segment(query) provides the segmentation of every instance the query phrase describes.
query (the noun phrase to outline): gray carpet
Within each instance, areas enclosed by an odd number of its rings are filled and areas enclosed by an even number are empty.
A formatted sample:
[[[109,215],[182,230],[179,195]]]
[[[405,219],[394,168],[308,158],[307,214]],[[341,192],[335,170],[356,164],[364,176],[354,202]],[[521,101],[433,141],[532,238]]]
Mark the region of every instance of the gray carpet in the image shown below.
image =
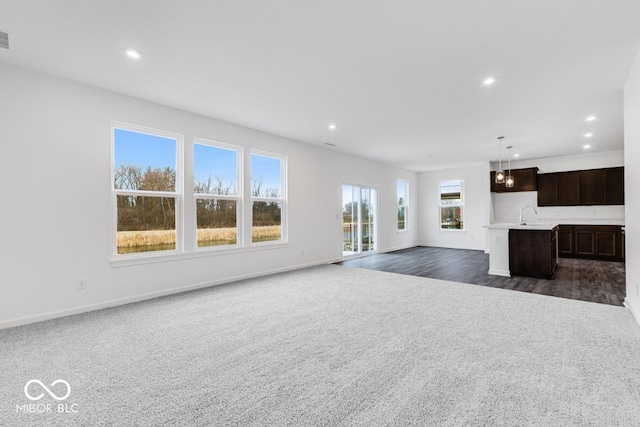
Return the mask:
[[[0,426],[45,425],[119,426],[142,425],[222,425],[253,426],[278,425],[369,426],[443,425],[640,426],[640,330],[625,308],[402,275],[328,265],[211,288],[37,324],[0,331]],[[24,393],[25,383],[37,378],[58,398],[67,392],[65,384],[50,385],[59,378],[68,382],[72,390],[67,400],[58,402],[40,384],[30,384],[28,394],[42,399],[31,402]],[[28,403],[53,406],[50,413],[24,413],[16,410]],[[75,412],[57,412],[57,403],[67,405],[61,409]]]

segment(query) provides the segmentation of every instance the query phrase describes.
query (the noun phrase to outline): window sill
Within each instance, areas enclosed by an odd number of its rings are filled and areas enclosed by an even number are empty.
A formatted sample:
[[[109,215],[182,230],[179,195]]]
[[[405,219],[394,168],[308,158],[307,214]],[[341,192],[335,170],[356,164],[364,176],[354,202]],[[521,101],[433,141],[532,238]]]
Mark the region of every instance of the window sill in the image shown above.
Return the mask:
[[[185,253],[171,252],[140,255],[123,255],[111,258],[110,262],[112,268],[122,267],[154,263],[175,261],[200,258],[223,255],[229,255],[285,248],[289,246],[289,242],[279,242],[275,243],[269,242],[263,242],[247,247],[238,247],[227,249],[216,249],[200,248],[196,249],[192,252]]]

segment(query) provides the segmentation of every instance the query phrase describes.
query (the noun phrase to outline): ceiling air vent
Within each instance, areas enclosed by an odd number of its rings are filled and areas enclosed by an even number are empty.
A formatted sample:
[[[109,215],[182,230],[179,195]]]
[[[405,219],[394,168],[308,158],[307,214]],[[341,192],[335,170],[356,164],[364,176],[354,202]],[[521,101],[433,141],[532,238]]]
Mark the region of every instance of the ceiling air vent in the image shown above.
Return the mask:
[[[9,33],[5,32],[0,30],[0,48],[9,49]]]

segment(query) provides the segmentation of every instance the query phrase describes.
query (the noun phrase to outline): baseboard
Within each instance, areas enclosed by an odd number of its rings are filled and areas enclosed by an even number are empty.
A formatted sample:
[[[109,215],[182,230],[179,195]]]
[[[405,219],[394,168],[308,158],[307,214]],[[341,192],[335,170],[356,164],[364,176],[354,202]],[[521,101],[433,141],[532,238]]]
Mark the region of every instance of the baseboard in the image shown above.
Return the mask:
[[[401,250],[407,249],[414,248],[418,246],[417,244],[412,244],[414,245],[404,245],[396,247],[389,248],[383,249],[378,251],[378,253],[386,253]]]
[[[430,247],[448,249],[458,249],[467,250],[482,251],[486,253],[488,253],[485,248],[486,247],[480,247],[474,248],[462,246],[453,245],[449,245],[445,246],[436,244],[424,243],[420,243],[416,245],[418,246],[425,247]]]
[[[507,277],[511,277],[510,271],[508,270],[494,269],[490,269],[488,272],[488,274],[493,275],[495,275]]]
[[[236,276],[214,281],[210,281],[184,286],[117,299],[81,306],[11,319],[0,322],[0,329],[5,329],[69,316],[123,305],[190,291],[243,280],[291,271],[332,263],[340,261],[339,259],[332,259],[276,269],[264,271],[262,272]]]
[[[638,326],[639,328],[640,326],[640,313],[637,313],[632,305],[628,300],[626,297],[623,303],[624,305],[631,313]]]

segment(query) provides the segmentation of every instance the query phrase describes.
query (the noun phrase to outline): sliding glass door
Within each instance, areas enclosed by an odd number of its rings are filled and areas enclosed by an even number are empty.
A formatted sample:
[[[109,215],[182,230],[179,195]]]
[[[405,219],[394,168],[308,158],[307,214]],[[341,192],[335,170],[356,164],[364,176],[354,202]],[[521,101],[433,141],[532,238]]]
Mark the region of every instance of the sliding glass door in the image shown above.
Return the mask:
[[[376,221],[377,217],[377,192],[375,188],[347,185],[343,185],[343,256],[347,257],[375,251],[377,250]]]

